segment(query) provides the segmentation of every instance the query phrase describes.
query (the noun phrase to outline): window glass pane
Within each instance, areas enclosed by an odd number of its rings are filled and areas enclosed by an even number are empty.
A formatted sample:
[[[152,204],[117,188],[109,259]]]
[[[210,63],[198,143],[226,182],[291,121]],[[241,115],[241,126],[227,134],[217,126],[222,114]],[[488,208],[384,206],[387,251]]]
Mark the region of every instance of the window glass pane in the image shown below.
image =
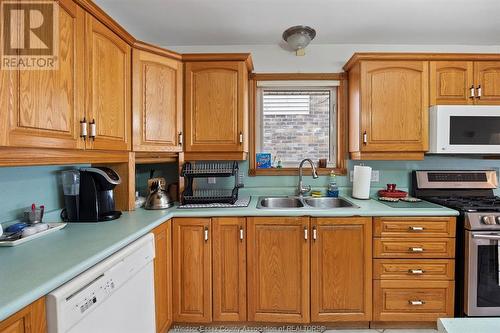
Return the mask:
[[[310,158],[316,162],[320,159],[328,159],[330,166],[334,166],[333,143],[331,139],[335,137],[334,120],[334,106],[335,90],[330,88],[320,89],[284,89],[264,88],[262,92],[261,107],[261,135],[260,152],[271,153],[273,160],[281,160],[284,167],[297,167],[299,162],[304,158]]]

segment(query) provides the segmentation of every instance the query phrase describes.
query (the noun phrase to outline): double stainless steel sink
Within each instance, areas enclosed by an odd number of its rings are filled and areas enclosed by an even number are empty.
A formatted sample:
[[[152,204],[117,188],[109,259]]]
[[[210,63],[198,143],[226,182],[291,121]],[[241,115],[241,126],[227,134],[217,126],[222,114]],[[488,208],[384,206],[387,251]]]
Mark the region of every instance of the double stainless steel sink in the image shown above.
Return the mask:
[[[293,209],[302,208],[309,209],[313,208],[320,209],[353,208],[358,208],[360,207],[343,198],[323,197],[295,197],[291,196],[287,197],[283,196],[271,196],[267,197],[259,197],[257,207],[259,209]]]

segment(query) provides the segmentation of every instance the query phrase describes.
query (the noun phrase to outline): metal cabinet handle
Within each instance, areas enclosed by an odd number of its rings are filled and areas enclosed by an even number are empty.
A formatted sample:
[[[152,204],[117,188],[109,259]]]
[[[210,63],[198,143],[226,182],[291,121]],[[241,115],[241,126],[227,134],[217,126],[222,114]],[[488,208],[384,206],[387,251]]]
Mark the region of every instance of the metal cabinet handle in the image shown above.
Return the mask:
[[[88,125],[86,120],[84,117],[84,119],[80,121],[80,137],[83,138],[84,142],[86,140],[88,133],[87,134],[87,129]]]
[[[473,98],[475,97],[475,92],[474,85],[473,85],[469,88],[470,90],[470,96],[468,97]]]
[[[500,235],[498,234],[472,234],[472,238],[481,239],[498,240],[500,240]]]
[[[412,252],[422,252],[425,250],[421,247],[411,247],[408,249]]]
[[[482,92],[481,85],[478,85],[477,90],[477,98],[480,99],[482,95]]]
[[[313,240],[315,241],[317,238],[317,229],[315,225],[312,230],[313,234]]]
[[[424,270],[420,269],[410,269],[409,268],[408,273],[418,275],[420,275],[424,273]]]
[[[178,145],[181,146],[183,145],[183,132],[179,132],[178,137]]]
[[[241,227],[240,226],[239,233],[240,240],[243,240],[244,238],[244,229]]]
[[[209,232],[208,227],[205,227],[204,230],[204,240],[207,241],[208,241],[209,237]]]
[[[304,239],[307,240],[308,238],[308,232],[307,227],[304,227]]]
[[[90,139],[94,140],[96,136],[96,124],[95,119],[91,119],[93,120],[89,123],[90,127],[90,136],[89,134]]]
[[[418,306],[419,305],[423,305],[426,303],[422,300],[410,300],[408,301],[410,305]]]
[[[418,226],[410,226],[409,229],[411,231],[423,231],[424,229],[424,227]]]
[[[363,136],[363,144],[367,144],[367,133],[368,132],[364,131]]]
[[[240,130],[239,137],[239,143],[242,144],[243,142],[243,134]]]

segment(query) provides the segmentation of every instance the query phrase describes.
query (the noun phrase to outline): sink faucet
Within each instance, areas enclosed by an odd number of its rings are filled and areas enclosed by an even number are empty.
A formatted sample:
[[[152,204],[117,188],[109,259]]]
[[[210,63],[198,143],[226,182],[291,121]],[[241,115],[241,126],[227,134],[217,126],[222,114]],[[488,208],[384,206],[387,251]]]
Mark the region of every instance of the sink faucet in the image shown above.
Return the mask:
[[[312,175],[313,179],[319,178],[318,177],[316,169],[316,168],[314,164],[311,159],[307,158],[301,161],[299,165],[299,177],[298,190],[298,194],[301,198],[305,193],[307,193],[312,190],[310,185],[304,185],[302,180],[303,174],[303,164],[307,161],[311,165],[312,171]]]

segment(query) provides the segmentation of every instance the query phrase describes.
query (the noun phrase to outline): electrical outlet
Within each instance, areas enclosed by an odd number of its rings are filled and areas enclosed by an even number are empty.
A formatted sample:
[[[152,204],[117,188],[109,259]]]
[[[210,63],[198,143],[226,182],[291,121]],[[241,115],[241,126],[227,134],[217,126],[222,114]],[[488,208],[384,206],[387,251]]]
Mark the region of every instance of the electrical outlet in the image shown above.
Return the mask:
[[[208,177],[207,179],[207,183],[210,184],[216,184],[216,177]]]
[[[372,170],[371,177],[371,182],[379,182],[380,180],[380,171],[378,170]],[[350,182],[353,182],[353,175],[354,171],[352,170],[349,171],[349,176]]]

